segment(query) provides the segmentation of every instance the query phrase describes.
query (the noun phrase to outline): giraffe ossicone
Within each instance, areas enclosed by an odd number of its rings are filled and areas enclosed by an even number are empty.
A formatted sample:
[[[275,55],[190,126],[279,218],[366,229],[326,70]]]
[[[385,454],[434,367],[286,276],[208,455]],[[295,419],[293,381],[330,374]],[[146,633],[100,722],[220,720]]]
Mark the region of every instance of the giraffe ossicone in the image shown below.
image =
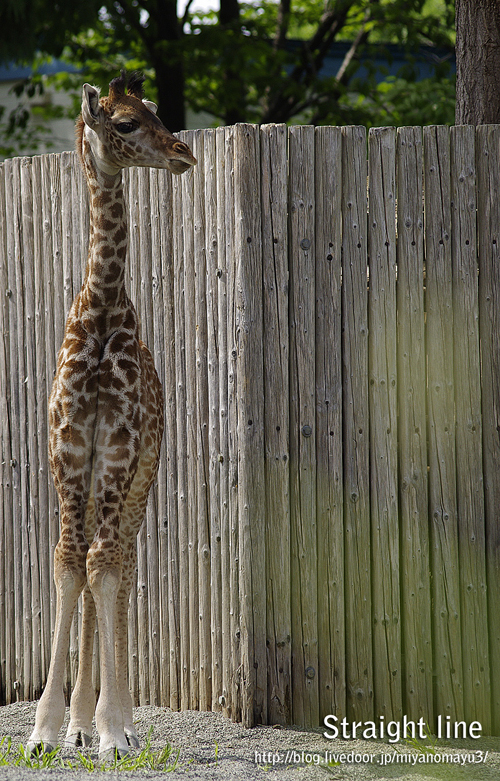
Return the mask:
[[[109,84],[109,96],[101,98],[98,89],[86,83],[83,87],[81,115],[76,122],[76,148],[88,185],[90,201],[90,238],[85,280],[72,305],[67,321],[49,404],[49,460],[60,504],[60,538],[54,553],[54,575],[57,597],[55,628],[47,682],[37,708],[35,725],[27,749],[49,751],[56,746],[65,711],[63,681],[71,622],[79,595],[83,594],[78,675],[70,704],[70,722],[64,743],[75,747],[90,745],[94,712],[99,736],[99,757],[122,756],[139,743],[132,719],[132,702],[128,686],[127,626],[129,597],[136,565],[136,538],[145,514],[148,493],[157,472],[163,429],[163,391],[149,350],[140,339],[138,318],[125,288],[125,266],[128,234],[121,176],[122,168],[133,166],[158,167],[179,175],[197,163],[189,147],[167,130],[156,115],[156,105],[143,99],[143,76],[123,73]],[[93,643],[96,615],[99,629],[100,693],[96,708],[92,676]]]

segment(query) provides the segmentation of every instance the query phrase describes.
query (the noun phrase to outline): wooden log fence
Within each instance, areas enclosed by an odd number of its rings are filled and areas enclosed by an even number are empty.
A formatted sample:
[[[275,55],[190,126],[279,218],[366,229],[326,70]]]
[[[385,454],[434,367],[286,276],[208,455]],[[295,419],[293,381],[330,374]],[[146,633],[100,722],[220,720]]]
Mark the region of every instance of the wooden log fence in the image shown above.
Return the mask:
[[[319,725],[328,713],[350,721],[424,719],[435,730],[437,717],[480,722],[483,734],[500,734],[500,541],[500,126],[383,128],[238,125],[183,133],[199,161],[193,172],[178,178],[159,170],[132,169],[124,173],[130,228],[128,284],[163,383],[166,408],[162,463],[138,540],[137,587],[131,598],[129,638],[130,686],[135,703],[219,711],[244,723]],[[47,464],[47,400],[67,312],[82,280],[89,226],[86,186],[73,153],[6,160],[0,167],[0,704],[39,697],[46,680],[55,613],[52,556],[58,536],[58,507]],[[76,676],[81,607],[73,621],[65,685],[69,693]]]

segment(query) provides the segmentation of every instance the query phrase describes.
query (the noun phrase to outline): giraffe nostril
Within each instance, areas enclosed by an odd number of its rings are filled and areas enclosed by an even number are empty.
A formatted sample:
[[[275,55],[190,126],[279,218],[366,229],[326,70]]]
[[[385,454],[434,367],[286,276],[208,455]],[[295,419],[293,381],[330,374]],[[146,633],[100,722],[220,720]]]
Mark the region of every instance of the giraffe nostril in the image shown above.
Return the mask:
[[[173,150],[178,153],[185,154],[189,152],[187,145],[182,142],[176,142],[173,146]]]

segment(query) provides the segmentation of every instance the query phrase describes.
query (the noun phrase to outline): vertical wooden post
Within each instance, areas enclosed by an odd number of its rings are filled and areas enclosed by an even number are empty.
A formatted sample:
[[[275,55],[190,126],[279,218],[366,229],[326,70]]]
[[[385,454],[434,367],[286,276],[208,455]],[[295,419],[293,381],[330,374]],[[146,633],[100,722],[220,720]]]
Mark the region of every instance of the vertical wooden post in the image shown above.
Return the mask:
[[[478,211],[479,308],[482,381],[483,446],[486,534],[486,555],[488,584],[488,621],[491,670],[492,727],[494,734],[500,733],[500,671],[496,662],[500,655],[500,576],[499,514],[500,500],[500,370],[500,176],[500,126],[486,126],[476,128],[476,155],[478,179]]]
[[[261,126],[261,184],[263,276],[263,329],[264,395],[265,399],[264,426],[266,517],[266,571],[268,680],[267,684],[268,722],[274,724],[288,724],[291,720],[291,638],[289,460],[289,381],[288,264],[287,207],[287,130],[285,124]]]
[[[177,471],[178,467],[177,446],[177,423],[175,345],[175,315],[174,278],[176,271],[174,256],[174,233],[172,191],[172,175],[165,171],[158,173],[158,197],[160,240],[160,256],[156,261],[161,264],[162,309],[158,316],[163,322],[158,326],[163,334],[163,382],[165,405],[165,423],[162,459],[164,463],[163,470],[165,506],[161,506],[162,496],[160,492],[162,477],[159,477],[159,498],[161,527],[159,548],[163,571],[161,587],[162,613],[161,639],[162,647],[162,663],[169,668],[162,672],[162,702],[176,711],[180,706],[180,595],[179,570]],[[163,648],[168,636],[168,646]]]
[[[463,661],[464,669],[464,713],[467,723],[476,720],[482,724],[483,734],[491,734],[490,682],[490,669],[488,648],[487,589],[485,546],[485,517],[482,448],[481,388],[476,223],[476,187],[475,132],[473,126],[451,128],[451,219],[454,326],[454,356],[456,423],[457,492]]]
[[[219,508],[221,543],[221,614],[222,649],[221,659],[222,671],[221,690],[219,701],[225,717],[231,716],[232,685],[231,665],[233,661],[230,606],[231,593],[230,584],[230,574],[232,570],[230,552],[229,500],[228,369],[228,268],[226,256],[226,224],[229,231],[229,215],[226,209],[226,179],[229,183],[232,145],[226,157],[226,147],[229,146],[230,129],[218,128],[216,132],[217,206],[217,280],[218,351],[219,425],[219,467],[216,479],[219,489]]]
[[[38,650],[40,639],[40,592],[38,550],[39,530],[39,500],[38,451],[36,443],[38,434],[36,394],[37,367],[36,362],[35,303],[33,192],[31,158],[22,158],[20,168],[20,177],[22,221],[22,252],[24,264],[24,280],[25,336],[24,340],[25,364],[24,386],[25,400],[24,419],[21,424],[25,441],[25,476],[26,507],[23,525],[23,635],[24,649],[23,698],[32,699],[34,684],[39,691],[41,687]]]
[[[344,454],[344,502],[346,558],[346,648],[348,715],[349,720],[367,721],[373,717],[372,599],[371,591],[369,445],[368,370],[367,247],[367,164],[365,127],[343,127],[342,175],[343,179],[342,207],[343,223],[343,298],[343,396]]]
[[[8,393],[10,361],[8,331],[9,308],[7,265],[7,241],[6,230],[2,230],[0,236],[0,256],[3,260],[0,264],[0,421],[0,552],[0,702],[5,703],[8,683],[7,676],[7,652],[6,637],[8,633],[6,624],[9,600],[6,574],[8,567],[6,552],[6,539],[12,524],[10,468],[9,397]],[[0,225],[7,226],[5,203],[5,183],[6,165],[0,164]]]
[[[26,514],[26,466],[27,460],[25,430],[26,418],[26,407],[24,379],[26,375],[24,350],[19,350],[19,338],[24,344],[25,332],[24,328],[25,312],[23,295],[24,281],[24,260],[22,248],[22,214],[20,192],[20,157],[12,161],[10,201],[8,212],[11,216],[11,241],[8,250],[9,282],[12,287],[13,306],[9,325],[11,365],[11,384],[12,418],[17,423],[12,428],[12,460],[15,491],[13,545],[11,549],[13,557],[13,577],[14,611],[12,617],[15,633],[13,679],[16,700],[22,699],[23,695],[22,683],[24,670],[23,611],[22,595],[23,587],[23,538],[25,532]]]
[[[400,721],[403,715],[402,686],[399,519],[398,494],[396,319],[396,235],[395,212],[396,203],[395,130],[391,128],[371,128],[369,135],[369,332],[370,463],[373,582],[374,689],[376,713],[390,720]]]
[[[45,549],[41,557],[41,576],[44,605],[43,646],[42,668],[44,682],[47,676],[50,660],[52,632],[55,619],[55,588],[53,580],[53,553],[56,542],[53,535],[54,517],[56,516],[57,496],[49,468],[47,451],[48,447],[48,395],[51,390],[56,364],[55,321],[54,315],[55,307],[54,285],[56,276],[53,268],[50,274],[46,274],[46,258],[50,259],[52,266],[53,248],[52,223],[50,156],[44,155],[41,159],[41,217],[43,226],[41,244],[40,272],[39,277],[43,286],[43,307],[41,316],[44,322],[45,339],[41,344],[41,350],[45,352],[46,368],[46,394],[43,400],[45,410],[44,421],[45,441],[40,446],[41,457],[46,465],[47,483],[47,513],[41,524],[41,533],[46,541]]]
[[[177,513],[178,535],[179,577],[180,590],[179,597],[179,610],[180,658],[179,662],[180,688],[180,707],[184,710],[189,708],[190,696],[189,623],[189,590],[183,585],[188,582],[189,574],[188,529],[188,486],[187,463],[186,400],[185,323],[185,279],[184,232],[182,190],[182,181],[177,177],[172,177],[173,244],[175,263],[173,270],[174,311],[175,327],[176,421],[177,461]]]
[[[427,393],[428,411],[429,504],[432,546],[433,620],[435,648],[434,663],[436,678],[436,709],[438,714],[456,720],[463,719],[463,677],[461,641],[460,601],[458,567],[458,530],[457,523],[453,345],[452,272],[451,264],[450,161],[449,132],[447,127],[425,127],[424,132],[424,158],[427,342],[428,389]]]
[[[197,420],[196,397],[196,333],[194,235],[194,175],[182,177],[182,217],[184,236],[184,293],[185,313],[186,409],[187,478],[188,552],[189,578],[189,659],[190,696],[189,707],[196,710],[199,706],[199,674],[200,664],[199,631],[198,535],[198,506],[199,498],[197,475]],[[181,138],[192,148],[194,135],[192,131],[186,131]]]
[[[402,646],[405,660],[403,690],[406,712],[428,719],[429,726],[433,725],[433,679],[427,470],[426,399],[426,365],[424,323],[424,285],[422,131],[418,127],[399,128],[397,142],[397,263],[398,399],[399,415],[398,428],[400,520],[401,528],[401,599],[405,608],[402,614]]]
[[[235,251],[235,198],[236,194],[235,175],[235,127],[225,129],[225,194],[224,207],[225,221],[227,324],[227,420],[228,524],[229,546],[228,574],[230,626],[230,656],[229,679],[230,683],[229,706],[231,718],[238,722],[241,718],[242,699],[241,682],[241,642],[239,542],[238,479],[239,475],[237,426],[238,422],[238,398],[237,394],[238,364],[237,338],[239,326],[239,312],[236,305],[237,287],[237,269]]]
[[[235,219],[234,247],[236,283],[234,304],[239,312],[236,334],[237,369],[238,500],[239,579],[241,629],[241,643],[242,723],[247,726],[267,722],[266,610],[265,589],[265,495],[263,448],[264,416],[262,338],[262,255],[260,199],[260,163],[259,132],[256,126],[241,124],[234,127],[235,193],[234,209]]]
[[[320,724],[326,714],[335,714],[339,719],[346,715],[345,655],[344,523],[343,502],[342,379],[342,349],[341,288],[342,267],[341,206],[342,178],[342,133],[340,128],[322,127],[315,130],[315,180],[316,354],[315,364],[316,382],[317,535],[318,543],[318,647]]]
[[[204,135],[204,182],[206,270],[207,372],[208,399],[208,522],[210,549],[210,610],[211,624],[210,628],[211,640],[211,702],[209,706],[212,711],[220,711],[222,706],[220,699],[223,695],[223,660],[222,583],[223,573],[221,565],[222,550],[221,519],[220,461],[219,373],[221,323],[219,319],[218,301],[219,269],[218,263],[219,243],[217,216],[218,181],[220,173],[217,169],[216,146],[216,130],[205,130]]]
[[[6,300],[8,304],[5,310],[5,352],[10,357],[9,372],[6,376],[6,390],[8,415],[5,422],[18,420],[18,401],[15,386],[17,378],[17,345],[14,341],[15,337],[15,323],[17,319],[14,257],[15,257],[13,219],[5,221],[5,257],[4,278],[6,286]],[[11,554],[5,560],[4,576],[5,590],[7,597],[5,608],[5,703],[9,704],[15,701],[14,682],[16,678],[15,650],[16,642],[14,613],[16,608],[13,599],[14,589],[14,562]],[[19,484],[17,432],[18,426],[8,427],[6,431],[9,442],[7,452],[9,472],[8,476],[9,492],[9,511],[6,515],[4,543],[5,551],[12,551],[14,546],[14,518],[19,516],[18,506]],[[3,165],[5,215],[13,215],[13,196],[12,192],[13,164],[12,160],[6,160]]]
[[[290,490],[291,528],[292,624],[293,721],[308,726],[315,726],[319,723],[317,578],[316,462],[316,435],[315,426],[316,410],[315,387],[315,230],[314,209],[315,205],[314,130],[313,126],[296,126],[289,129],[289,223],[290,307]]]
[[[195,364],[196,400],[196,462],[198,494],[197,517],[197,545],[199,601],[198,614],[199,640],[199,710],[210,710],[212,699],[211,620],[211,589],[210,572],[211,566],[209,516],[209,447],[208,443],[209,423],[209,411],[207,361],[208,340],[207,331],[207,300],[206,289],[207,259],[205,225],[204,148],[204,131],[195,131],[193,142],[194,152],[198,162],[193,174],[194,178],[194,277],[192,281],[195,291]]]
[[[153,488],[147,516],[148,538],[155,536],[153,543],[155,547],[156,567],[150,569],[150,589],[151,599],[155,599],[153,591],[156,587],[157,604],[150,611],[150,640],[157,667],[157,689],[150,699],[160,706],[170,706],[169,620],[168,563],[168,545],[167,450],[164,424],[162,448],[157,480]],[[170,248],[162,243],[161,225],[163,220],[167,220],[171,210],[162,197],[160,189],[160,181],[165,177],[158,169],[151,169],[145,173],[149,176],[151,248],[151,297],[149,317],[151,322],[152,340],[148,344],[153,356],[153,360],[165,393],[166,385],[165,366],[168,350],[165,344],[164,326],[167,326],[168,314],[163,300],[164,286],[164,259]],[[172,376],[168,378],[171,384]]]

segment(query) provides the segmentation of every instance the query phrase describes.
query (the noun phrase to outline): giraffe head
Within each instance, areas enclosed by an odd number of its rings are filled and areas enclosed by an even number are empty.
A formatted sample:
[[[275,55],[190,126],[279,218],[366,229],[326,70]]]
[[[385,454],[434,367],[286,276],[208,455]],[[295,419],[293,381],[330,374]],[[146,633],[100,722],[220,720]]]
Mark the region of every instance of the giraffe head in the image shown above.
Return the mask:
[[[128,80],[123,70],[121,76],[110,81],[108,96],[100,98],[99,89],[88,84],[83,84],[82,111],[76,125],[77,151],[81,157],[83,143],[89,143],[97,168],[108,174],[116,174],[122,168],[133,166],[165,168],[178,175],[196,164],[196,160],[188,146],[173,135],[162,123],[156,115],[156,104],[143,99],[143,76],[133,73]]]

